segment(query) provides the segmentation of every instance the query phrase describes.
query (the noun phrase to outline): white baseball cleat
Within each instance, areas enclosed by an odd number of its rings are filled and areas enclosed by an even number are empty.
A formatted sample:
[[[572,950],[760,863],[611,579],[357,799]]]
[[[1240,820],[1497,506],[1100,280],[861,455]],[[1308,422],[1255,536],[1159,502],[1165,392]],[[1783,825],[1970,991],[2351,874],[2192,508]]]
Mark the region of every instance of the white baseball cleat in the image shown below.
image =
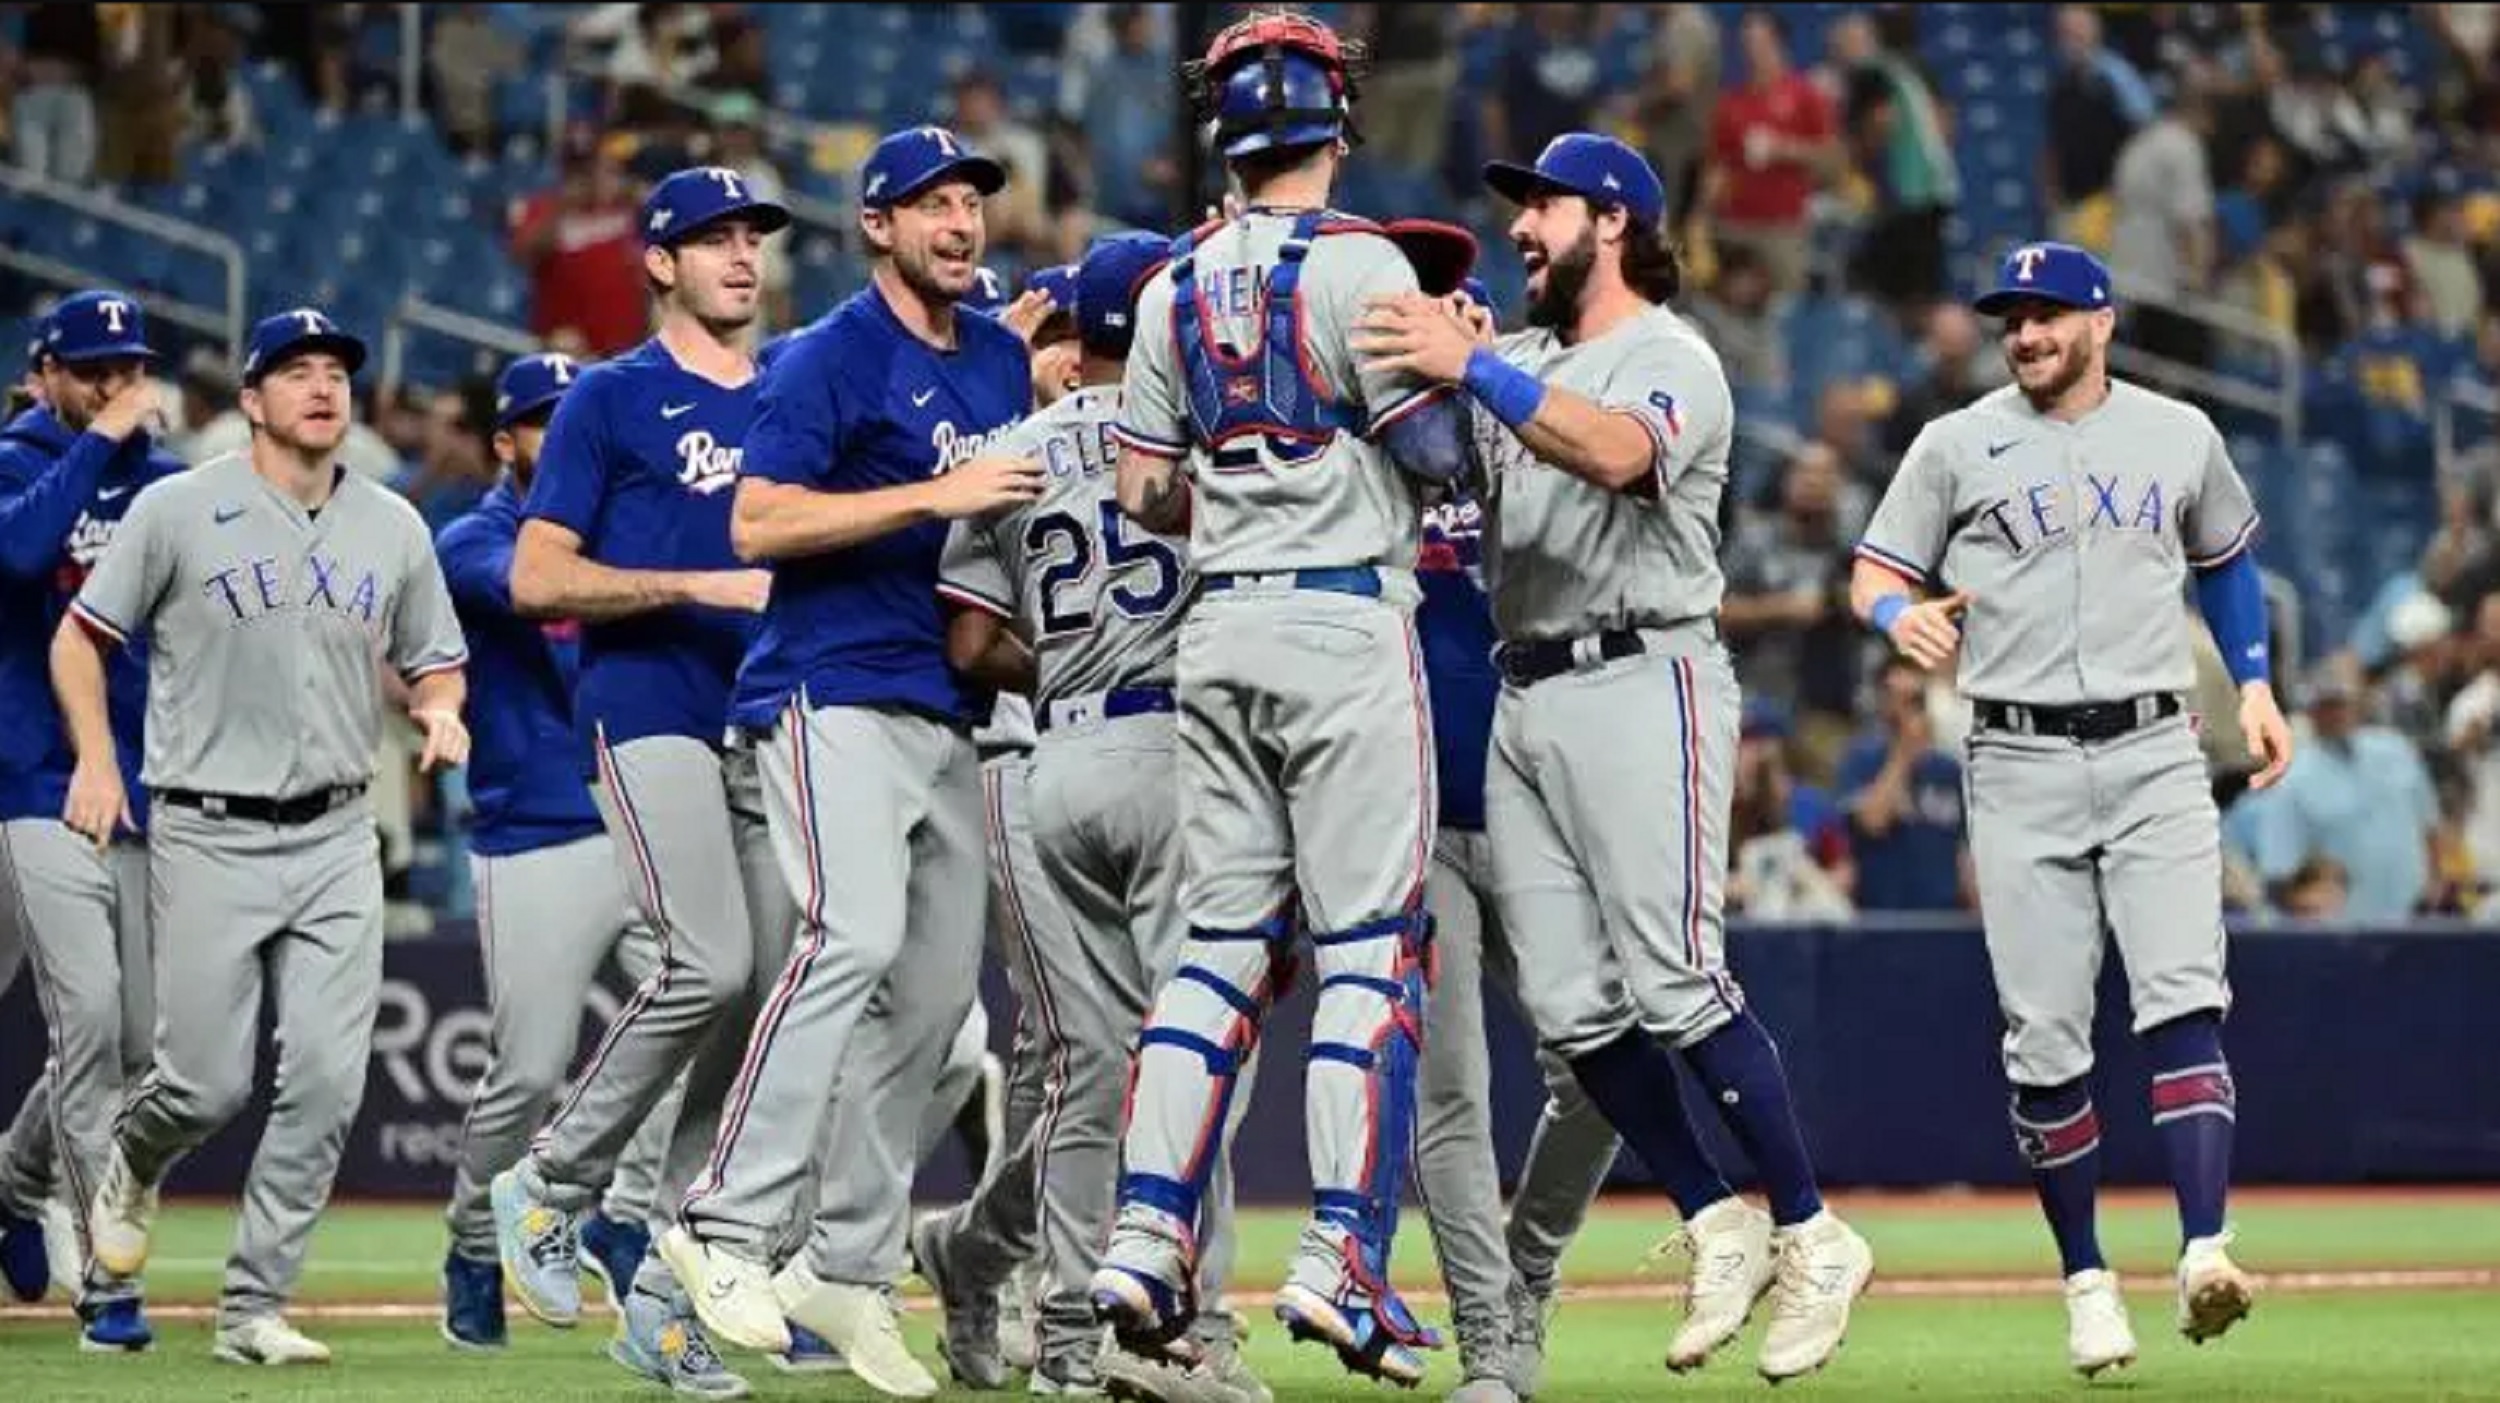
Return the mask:
[[[2109,1270],[2096,1268],[2077,1272],[2065,1279],[2064,1292],[2069,1322],[2068,1342],[2070,1365],[2088,1379],[2107,1369],[2132,1365],[2138,1357],[2138,1348],[2117,1277]]]
[[[681,1225],[672,1225],[661,1237],[659,1250],[690,1300],[700,1321],[710,1332],[738,1346],[768,1354],[786,1354],[791,1348],[790,1336],[766,1266],[725,1247],[698,1241]]]
[[[1773,1223],[1769,1215],[1733,1195],[1695,1214],[1661,1250],[1683,1250],[1691,1259],[1685,1319],[1669,1345],[1665,1366],[1680,1373],[1699,1367],[1742,1329],[1757,1302],[1770,1288],[1774,1280]]]
[[[2232,1261],[2226,1250],[2233,1236],[2228,1230],[2212,1236],[2188,1241],[2177,1268],[2178,1301],[2177,1322],[2181,1333],[2194,1344],[2218,1338],[2252,1311],[2254,1286],[2247,1274]]]
[[[1774,1383],[1822,1368],[1844,1340],[1856,1298],[1864,1291],[1874,1271],[1871,1248],[1861,1236],[1826,1209],[1807,1222],[1775,1232],[1776,1276],[1772,1291],[1773,1313],[1758,1360],[1758,1372]]]
[[[109,1150],[104,1171],[90,1207],[89,1221],[90,1251],[97,1265],[117,1278],[135,1276],[146,1266],[153,1220],[158,1210],[158,1192],[154,1186],[142,1184],[130,1167],[118,1143]]]
[[[902,1337],[891,1297],[879,1287],[821,1281],[800,1260],[794,1260],[771,1281],[779,1312],[822,1338],[845,1359],[853,1376],[883,1395],[904,1399],[932,1399],[941,1391],[937,1379],[909,1350]]]
[[[301,1334],[278,1315],[262,1315],[217,1331],[212,1353],[217,1360],[228,1363],[267,1366],[282,1366],[328,1364],[333,1359],[329,1347]]]

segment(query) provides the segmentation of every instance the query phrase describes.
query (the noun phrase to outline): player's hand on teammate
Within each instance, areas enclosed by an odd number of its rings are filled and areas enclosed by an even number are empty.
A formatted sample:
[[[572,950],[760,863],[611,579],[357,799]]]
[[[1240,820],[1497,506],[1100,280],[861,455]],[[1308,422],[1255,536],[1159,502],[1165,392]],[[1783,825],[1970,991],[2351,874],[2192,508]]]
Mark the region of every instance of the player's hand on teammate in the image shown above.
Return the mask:
[[[1463,291],[1449,293],[1446,302],[1450,309],[1466,326],[1477,345],[1490,347],[1498,336],[1498,326],[1490,308],[1477,302]]]
[[[126,441],[136,430],[161,426],[163,419],[161,394],[153,377],[139,376],[126,384],[109,398],[90,422],[89,429],[103,437],[117,442]]]
[[[81,760],[75,765],[67,793],[63,820],[69,828],[94,842],[99,850],[108,846],[116,832],[137,832],[117,764],[94,760]]]
[[[984,516],[1035,500],[1040,494],[1044,477],[1038,458],[990,456],[978,458],[947,471],[933,479],[936,515],[949,520]]]
[[[2263,767],[2249,780],[2252,791],[2268,788],[2279,780],[2291,762],[2293,747],[2291,731],[2269,684],[2259,681],[2243,686],[2238,719],[2252,759]]]
[[[1957,590],[1952,593],[1912,605],[1901,612],[1889,635],[1897,650],[1927,670],[1940,670],[1952,662],[1961,638],[1960,619],[1973,600],[1968,591]]]
[[[704,571],[695,577],[690,590],[693,604],[745,613],[762,613],[768,601],[772,577],[771,571],[762,569]]]
[[[1057,308],[1057,303],[1046,289],[1034,288],[1021,292],[999,316],[999,320],[1029,346],[1041,326]]]
[[[1078,370],[1080,347],[1078,341],[1066,340],[1034,352],[1032,358],[1032,382],[1035,408],[1047,407],[1079,387],[1080,381]]]
[[[467,762],[470,749],[470,735],[456,712],[441,708],[426,708],[410,712],[410,717],[424,732],[424,742],[418,761],[420,772],[430,773],[440,769],[460,767]]]
[[[1464,378],[1469,357],[1480,343],[1477,334],[1448,301],[1416,292],[1369,299],[1363,316],[1356,322],[1351,345],[1376,371],[1411,374],[1434,383],[1455,384]]]

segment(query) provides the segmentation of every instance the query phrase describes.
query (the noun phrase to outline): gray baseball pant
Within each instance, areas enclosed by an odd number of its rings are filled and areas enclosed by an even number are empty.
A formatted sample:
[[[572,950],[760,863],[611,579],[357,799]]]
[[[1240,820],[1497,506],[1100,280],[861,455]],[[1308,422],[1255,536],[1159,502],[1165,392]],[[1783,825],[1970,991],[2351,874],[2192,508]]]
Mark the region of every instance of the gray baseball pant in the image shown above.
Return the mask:
[[[756,1019],[707,1164],[683,1200],[681,1217],[696,1235],[763,1260],[800,1199],[832,1115],[857,1117],[863,1133],[841,1143],[881,1159],[874,1201],[820,1206],[810,1248],[811,1267],[826,1281],[881,1284],[900,1275],[912,1165],[890,1162],[913,1144],[940,1067],[976,995],[985,900],[977,751],[961,729],[921,716],[859,707],[807,708],[802,698],[757,737],[772,844],[788,889],[800,895],[800,934]],[[891,1089],[829,1099],[828,1071],[837,1067],[851,1087]],[[882,988],[884,1018],[862,1039],[862,1019]],[[827,1225],[826,1212],[858,1218]]]
[[[117,1145],[140,1183],[159,1184],[169,1167],[245,1110],[253,1089],[255,1046],[264,985],[276,1003],[277,1061],[274,1102],[250,1168],[217,1312],[221,1329],[284,1309],[300,1276],[311,1232],[328,1201],[346,1136],[362,1100],[383,970],[383,899],[379,847],[370,803],[361,797],[305,824],[289,826],[206,814],[161,803],[153,807],[148,861],[150,919],[158,933],[156,1037],[152,1064],[135,1086],[116,1126]]]
[[[659,964],[621,1009],[568,1096],[536,1138],[527,1163],[548,1200],[562,1209],[581,1210],[617,1173],[620,1158],[683,1077],[682,1094],[655,1190],[662,1213],[698,1175],[710,1147],[764,982],[788,949],[795,918],[767,839],[763,790],[755,753],[744,745],[720,749],[686,737],[655,736],[598,748],[601,780],[593,789],[635,902],[661,941]],[[659,1296],[673,1295],[674,1279],[654,1247],[636,1278]]]
[[[51,1060],[48,1056],[37,1078],[28,1089],[6,1131],[0,1133],[0,1208],[27,1219],[37,1215],[44,1200],[54,1193],[55,1155]]]
[[[489,1186],[493,1176],[519,1159],[559,1093],[579,1038],[584,1005],[600,968],[613,950],[622,970],[638,983],[658,966],[657,944],[624,888],[612,841],[603,834],[526,852],[471,856],[478,930],[491,1023],[492,1060],[473,1090],[447,1219],[455,1252],[477,1262],[498,1260]],[[619,1161],[609,1193],[608,1209],[646,1216],[670,1124],[666,1104],[656,1108]]]

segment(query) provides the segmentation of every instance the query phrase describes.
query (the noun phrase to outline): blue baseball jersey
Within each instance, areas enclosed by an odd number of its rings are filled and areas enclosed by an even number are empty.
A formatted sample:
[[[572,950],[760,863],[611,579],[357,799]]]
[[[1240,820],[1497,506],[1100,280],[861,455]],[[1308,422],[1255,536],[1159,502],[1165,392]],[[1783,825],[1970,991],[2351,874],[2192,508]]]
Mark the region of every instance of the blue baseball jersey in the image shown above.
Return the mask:
[[[514,610],[509,587],[514,550],[523,514],[521,499],[508,479],[491,490],[480,504],[448,525],[437,539],[436,550],[470,654],[467,722],[473,739],[467,779],[475,810],[468,844],[475,854],[498,856],[530,851],[597,835],[603,826],[574,753],[573,700],[579,668],[580,626],[570,621],[545,622],[524,618]]]
[[[759,479],[831,492],[872,490],[916,483],[971,460],[1021,417],[1030,404],[1029,352],[1019,338],[991,318],[961,312],[954,318],[958,343],[952,351],[931,346],[905,328],[873,283],[783,345],[768,374],[741,472]],[[732,716],[739,725],[763,727],[802,692],[809,705],[889,706],[969,725],[983,712],[944,660],[945,618],[935,589],[948,523],[930,520],[843,550],[778,562],[764,620],[740,672]]]
[[[1489,599],[1482,585],[1481,546],[1483,511],[1477,500],[1461,499],[1438,504],[1425,511],[1416,570],[1423,597],[1416,616],[1427,676],[1438,765],[1441,823],[1447,827],[1478,832],[1484,828],[1484,787],[1493,713],[1500,683],[1492,657],[1497,638]]]
[[[521,514],[563,526],[581,537],[585,557],[618,569],[676,571],[745,569],[730,546],[729,519],[740,458],[754,419],[761,380],[733,389],[686,371],[656,338],[621,356],[588,368],[558,404]],[[583,772],[599,737],[614,745],[654,735],[688,736],[716,746],[723,741],[731,685],[755,627],[755,616],[739,611],[682,605],[584,626],[574,713]]]
[[[0,718],[0,819],[60,818],[75,760],[52,690],[47,656],[56,627],[140,491],[184,467],[138,432],[118,444],[93,433],[74,433],[43,407],[26,410],[0,431]],[[144,824],[147,792],[138,779],[144,752],[147,659],[136,643],[107,656],[108,709],[133,820]]]

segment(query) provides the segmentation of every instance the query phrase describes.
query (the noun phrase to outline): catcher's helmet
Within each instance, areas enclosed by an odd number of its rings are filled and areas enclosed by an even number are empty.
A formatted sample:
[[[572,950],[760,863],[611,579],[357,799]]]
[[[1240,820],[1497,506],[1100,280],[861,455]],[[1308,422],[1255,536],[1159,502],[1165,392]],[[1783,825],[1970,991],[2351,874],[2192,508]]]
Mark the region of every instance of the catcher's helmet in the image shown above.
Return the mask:
[[[1311,145],[1335,139],[1358,140],[1351,117],[1361,56],[1359,45],[1350,45],[1321,21],[1292,12],[1269,12],[1238,21],[1217,35],[1203,59],[1189,66],[1202,121],[1212,121],[1216,145],[1227,159],[1266,150]]]

